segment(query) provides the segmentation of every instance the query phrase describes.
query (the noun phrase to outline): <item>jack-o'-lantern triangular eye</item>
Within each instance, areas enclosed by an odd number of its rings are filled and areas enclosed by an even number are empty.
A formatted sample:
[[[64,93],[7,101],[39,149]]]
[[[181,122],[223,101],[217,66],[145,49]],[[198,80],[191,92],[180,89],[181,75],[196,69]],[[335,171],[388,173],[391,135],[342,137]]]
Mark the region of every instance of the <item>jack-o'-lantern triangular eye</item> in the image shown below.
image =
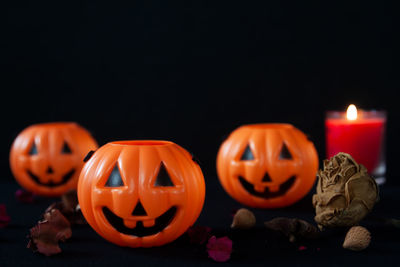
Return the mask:
[[[63,145],[62,152],[60,153],[65,154],[70,154],[72,153],[71,150],[69,146],[65,141]]]
[[[293,158],[285,143],[283,143],[281,151],[279,157],[279,159],[293,159]]]
[[[251,150],[249,145],[248,144],[242,155],[240,159],[241,160],[254,160],[254,156]]]
[[[161,163],[159,170],[154,186],[158,186],[167,187],[174,186],[174,185],[164,165],[164,163]]]
[[[117,165],[116,165],[110,175],[105,185],[105,187],[119,187],[124,186],[124,184],[121,177],[119,170]]]
[[[38,154],[38,151],[36,146],[35,143],[33,143],[29,151],[29,155],[34,155]]]

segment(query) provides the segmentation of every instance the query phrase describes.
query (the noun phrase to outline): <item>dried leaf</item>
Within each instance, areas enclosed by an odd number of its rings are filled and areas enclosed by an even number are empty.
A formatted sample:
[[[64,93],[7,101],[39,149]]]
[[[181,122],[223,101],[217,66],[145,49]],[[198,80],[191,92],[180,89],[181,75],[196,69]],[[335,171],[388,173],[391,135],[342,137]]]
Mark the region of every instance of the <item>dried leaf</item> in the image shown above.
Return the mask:
[[[207,246],[207,250],[209,257],[218,262],[225,262],[230,259],[230,258],[232,251],[232,240],[231,240],[227,237],[215,238],[217,237],[213,236],[208,240]]]
[[[281,232],[288,237],[290,242],[294,242],[298,239],[304,238],[309,239],[317,238],[319,236],[319,232],[317,228],[311,224],[303,220],[295,218],[278,217],[264,223],[265,227],[272,230]]]
[[[61,196],[61,199],[65,210],[68,210],[73,212],[78,204],[77,191],[75,190],[70,190]]]
[[[11,220],[11,217],[7,214],[6,205],[4,204],[0,204],[0,228],[3,228],[7,226]]]
[[[61,200],[61,202],[56,202],[51,205],[46,209],[45,213],[53,209],[58,209],[67,219],[71,224],[71,225],[75,225],[86,224],[86,221],[81,212],[78,202],[77,194],[76,190],[71,190],[66,193],[67,194],[62,195]]]
[[[210,238],[211,234],[211,229],[210,227],[202,226],[191,226],[187,231],[188,237],[189,235],[190,243],[202,245],[204,243]]]
[[[50,256],[62,252],[58,244],[59,241],[64,241],[72,236],[72,232],[68,220],[62,215],[60,211],[56,209],[52,209],[44,214],[44,218],[41,222],[40,220],[37,225],[30,229],[29,242],[27,247],[39,252],[47,256]]]

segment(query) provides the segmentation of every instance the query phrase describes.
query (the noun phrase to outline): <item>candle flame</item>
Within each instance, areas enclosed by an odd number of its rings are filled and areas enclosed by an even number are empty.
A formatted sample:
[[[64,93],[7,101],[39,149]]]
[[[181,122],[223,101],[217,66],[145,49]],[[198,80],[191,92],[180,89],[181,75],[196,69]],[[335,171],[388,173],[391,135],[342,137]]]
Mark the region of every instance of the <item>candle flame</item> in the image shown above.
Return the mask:
[[[349,105],[349,106],[347,110],[347,119],[350,120],[356,120],[357,118],[357,109],[355,105],[353,104]]]

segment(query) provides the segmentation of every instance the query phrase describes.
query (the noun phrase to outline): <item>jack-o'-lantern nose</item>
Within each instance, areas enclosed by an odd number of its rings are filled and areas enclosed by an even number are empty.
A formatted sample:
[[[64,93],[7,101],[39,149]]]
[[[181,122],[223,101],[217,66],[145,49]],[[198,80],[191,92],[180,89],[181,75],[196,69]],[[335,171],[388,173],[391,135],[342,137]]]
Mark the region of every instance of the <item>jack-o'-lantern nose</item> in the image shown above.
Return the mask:
[[[54,173],[53,169],[49,166],[46,172],[48,174],[53,174]]]
[[[271,182],[272,181],[268,173],[266,172],[262,180],[264,182]]]
[[[147,213],[141,203],[140,200],[139,200],[135,208],[132,213],[133,216],[147,216]]]

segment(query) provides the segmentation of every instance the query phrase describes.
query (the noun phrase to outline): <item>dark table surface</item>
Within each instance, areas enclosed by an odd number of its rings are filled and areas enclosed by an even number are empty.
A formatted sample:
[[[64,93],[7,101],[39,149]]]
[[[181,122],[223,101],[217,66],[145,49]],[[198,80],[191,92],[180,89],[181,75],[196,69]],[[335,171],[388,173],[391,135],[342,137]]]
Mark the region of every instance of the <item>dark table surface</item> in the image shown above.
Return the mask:
[[[311,193],[299,202],[288,208],[272,210],[253,210],[257,219],[257,227],[249,231],[233,231],[229,229],[232,218],[232,211],[242,206],[227,195],[219,184],[216,177],[206,177],[207,189],[205,205],[196,225],[209,226],[217,237],[226,235],[233,239],[234,251],[230,260],[226,263],[217,263],[208,258],[204,249],[190,244],[186,235],[171,243],[162,247],[135,249],[115,246],[98,236],[88,225],[72,227],[72,237],[64,243],[60,244],[62,250],[60,254],[49,257],[33,252],[26,247],[28,241],[26,237],[30,229],[39,219],[44,210],[52,203],[59,199],[50,199],[40,198],[31,204],[19,203],[15,198],[15,192],[19,187],[16,182],[3,180],[0,184],[0,203],[6,204],[8,212],[12,219],[10,224],[6,228],[0,229],[0,266],[38,265],[43,266],[83,266],[114,265],[157,266],[164,265],[199,266],[212,264],[233,265],[244,265],[248,264],[264,266],[293,265],[337,266],[342,265],[372,265],[381,264],[398,266],[400,250],[400,229],[380,222],[377,218],[400,218],[400,212],[398,205],[400,198],[400,186],[385,185],[380,187],[380,201],[375,207],[373,211],[361,224],[367,227],[372,235],[372,241],[370,247],[360,252],[349,251],[342,248],[345,232],[341,230],[326,231],[319,240],[305,241],[293,245],[282,241],[283,237],[266,233],[263,227],[263,222],[278,216],[297,217],[313,223],[314,212],[311,202]],[[299,250],[298,246],[306,246],[306,250]]]

